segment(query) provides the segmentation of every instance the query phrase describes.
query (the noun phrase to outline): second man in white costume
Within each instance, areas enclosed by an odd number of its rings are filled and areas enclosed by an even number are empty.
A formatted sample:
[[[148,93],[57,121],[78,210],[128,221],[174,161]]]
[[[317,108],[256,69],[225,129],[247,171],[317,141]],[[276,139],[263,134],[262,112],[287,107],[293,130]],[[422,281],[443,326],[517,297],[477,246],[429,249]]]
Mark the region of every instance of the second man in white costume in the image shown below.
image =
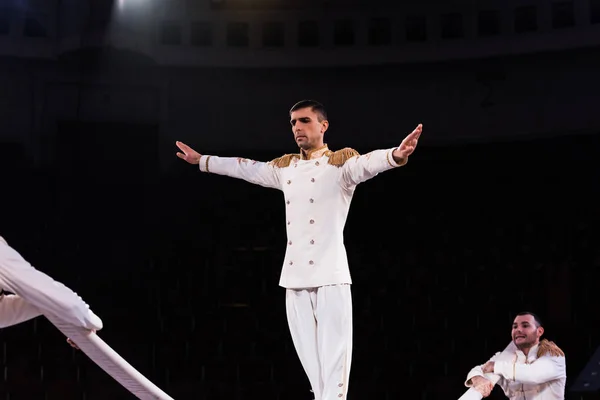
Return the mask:
[[[477,400],[489,396],[495,384],[499,385],[510,400],[564,400],[565,396],[566,374],[566,364],[564,352],[554,343],[545,339],[539,340],[545,331],[539,319],[534,313],[523,312],[518,314],[514,320],[511,333],[512,341],[505,350],[496,354],[487,362],[483,365],[474,367],[468,374],[465,385],[470,388],[461,398],[461,400]]]

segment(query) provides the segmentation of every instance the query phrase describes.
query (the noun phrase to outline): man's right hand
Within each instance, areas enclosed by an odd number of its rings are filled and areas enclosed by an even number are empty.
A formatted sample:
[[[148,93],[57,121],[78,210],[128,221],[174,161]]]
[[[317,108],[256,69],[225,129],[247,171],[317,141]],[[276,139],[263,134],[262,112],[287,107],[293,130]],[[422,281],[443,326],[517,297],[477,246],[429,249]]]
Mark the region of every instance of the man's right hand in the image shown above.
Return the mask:
[[[494,385],[492,382],[481,376],[476,376],[472,378],[471,377],[471,381],[474,389],[481,393],[484,398],[489,396],[490,395],[492,390],[493,390]]]
[[[185,144],[181,142],[177,141],[176,143],[177,147],[184,153],[178,152],[175,154],[180,158],[188,162],[188,163],[198,165],[201,157],[201,154],[200,154]]]

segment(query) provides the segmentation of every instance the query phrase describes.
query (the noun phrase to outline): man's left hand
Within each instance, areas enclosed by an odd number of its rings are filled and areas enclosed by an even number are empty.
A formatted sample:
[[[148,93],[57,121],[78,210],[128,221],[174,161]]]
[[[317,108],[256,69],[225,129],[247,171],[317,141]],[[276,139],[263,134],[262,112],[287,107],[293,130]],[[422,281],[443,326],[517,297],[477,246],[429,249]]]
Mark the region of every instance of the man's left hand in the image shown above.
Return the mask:
[[[412,133],[409,134],[402,142],[398,148],[393,151],[392,155],[395,162],[401,165],[406,164],[408,157],[413,153],[416,148],[420,136],[422,131],[422,124],[419,124]]]
[[[494,367],[495,363],[492,361],[485,363],[482,369],[484,373],[493,373],[494,371]]]

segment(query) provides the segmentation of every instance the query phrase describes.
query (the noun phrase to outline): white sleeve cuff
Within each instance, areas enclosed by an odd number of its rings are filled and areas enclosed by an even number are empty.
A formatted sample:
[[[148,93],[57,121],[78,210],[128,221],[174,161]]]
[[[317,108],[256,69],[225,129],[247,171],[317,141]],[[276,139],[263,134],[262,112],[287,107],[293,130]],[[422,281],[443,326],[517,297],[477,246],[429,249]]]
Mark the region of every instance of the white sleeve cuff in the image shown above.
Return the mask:
[[[209,161],[210,161],[211,156],[209,155],[203,155],[200,157],[199,164],[199,168],[201,172],[210,173]]]
[[[399,164],[394,160],[393,153],[395,150],[399,148],[400,147],[395,147],[390,149],[389,149],[386,154],[387,161],[389,165],[393,168],[401,167],[402,166],[406,164],[406,162],[403,164]]]

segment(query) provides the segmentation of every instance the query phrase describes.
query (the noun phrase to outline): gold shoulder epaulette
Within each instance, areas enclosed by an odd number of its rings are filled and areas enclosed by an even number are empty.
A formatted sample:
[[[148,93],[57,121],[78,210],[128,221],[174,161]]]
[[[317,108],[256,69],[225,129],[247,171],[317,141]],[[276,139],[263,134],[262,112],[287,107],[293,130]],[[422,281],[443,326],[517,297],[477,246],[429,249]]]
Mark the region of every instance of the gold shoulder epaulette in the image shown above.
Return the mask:
[[[287,154],[282,156],[271,161],[270,164],[271,164],[277,168],[284,168],[290,166],[291,162],[295,157],[300,157],[296,154]]]
[[[537,356],[538,358],[547,355],[557,357],[564,357],[565,355],[564,353],[554,342],[543,339],[540,343],[538,349]]]
[[[328,155],[329,159],[328,163],[335,166],[339,167],[343,165],[351,158],[360,154],[357,151],[351,148],[345,148],[337,151],[332,152]]]

